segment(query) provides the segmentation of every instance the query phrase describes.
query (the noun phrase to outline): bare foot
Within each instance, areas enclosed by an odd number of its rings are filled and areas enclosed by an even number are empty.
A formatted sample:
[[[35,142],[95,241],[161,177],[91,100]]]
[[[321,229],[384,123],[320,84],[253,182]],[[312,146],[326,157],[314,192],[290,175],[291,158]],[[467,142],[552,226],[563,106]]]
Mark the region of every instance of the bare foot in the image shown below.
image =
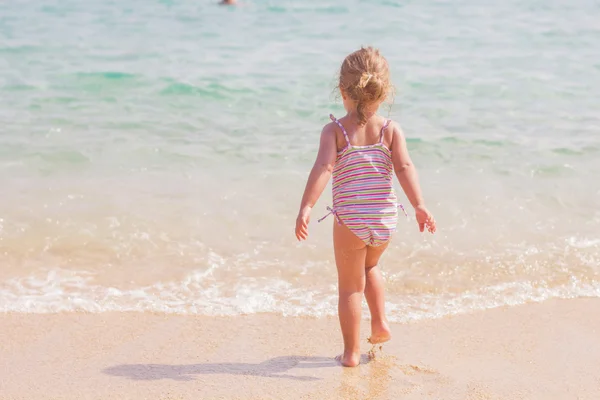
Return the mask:
[[[361,356],[359,352],[355,353],[351,352],[344,352],[344,354],[338,355],[335,359],[343,365],[341,366],[348,367],[355,367],[359,365]]]
[[[391,332],[387,323],[388,322],[383,322],[379,324],[372,324],[372,332],[371,336],[367,339],[369,343],[374,344],[379,344],[387,342],[391,339]]]

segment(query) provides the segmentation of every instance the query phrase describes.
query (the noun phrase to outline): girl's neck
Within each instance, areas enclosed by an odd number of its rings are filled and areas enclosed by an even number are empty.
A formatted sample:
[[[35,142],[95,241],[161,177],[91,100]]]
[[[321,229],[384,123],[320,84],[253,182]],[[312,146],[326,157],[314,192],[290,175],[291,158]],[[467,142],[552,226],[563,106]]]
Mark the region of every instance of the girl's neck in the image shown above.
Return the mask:
[[[358,124],[359,118],[358,114],[356,110],[350,110],[352,111],[347,111],[346,118],[353,122]],[[366,113],[366,119],[367,121],[377,114],[375,110],[374,112],[372,112]]]

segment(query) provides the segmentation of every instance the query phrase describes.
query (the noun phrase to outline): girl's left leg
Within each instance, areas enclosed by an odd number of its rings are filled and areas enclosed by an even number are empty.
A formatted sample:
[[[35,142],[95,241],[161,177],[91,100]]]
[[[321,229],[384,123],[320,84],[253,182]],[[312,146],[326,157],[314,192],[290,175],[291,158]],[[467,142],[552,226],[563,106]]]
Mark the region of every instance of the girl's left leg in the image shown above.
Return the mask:
[[[338,274],[339,297],[338,310],[340,322],[344,343],[344,353],[339,357],[343,366],[353,367],[360,363],[360,334],[361,306],[365,285],[365,263],[367,251],[366,245],[343,224],[334,223],[334,232],[333,236],[335,257]]]

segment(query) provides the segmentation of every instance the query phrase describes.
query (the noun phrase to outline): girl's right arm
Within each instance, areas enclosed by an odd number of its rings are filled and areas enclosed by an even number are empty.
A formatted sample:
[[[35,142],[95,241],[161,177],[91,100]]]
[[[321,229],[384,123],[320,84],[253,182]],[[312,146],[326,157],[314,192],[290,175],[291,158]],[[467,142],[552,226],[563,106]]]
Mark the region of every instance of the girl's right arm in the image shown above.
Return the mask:
[[[402,188],[411,204],[414,208],[417,221],[421,232],[423,232],[425,227],[433,234],[436,229],[436,224],[434,219],[430,212],[426,209],[419,184],[417,171],[410,157],[404,136],[400,127],[395,123],[393,123],[393,134],[391,146],[393,164],[396,175]]]
[[[298,240],[305,240],[308,236],[308,225],[312,208],[318,200],[331,176],[337,155],[336,133],[332,122],[324,127],[321,134],[320,143],[318,154],[309,176],[301,203],[300,208],[296,222],[295,232]]]

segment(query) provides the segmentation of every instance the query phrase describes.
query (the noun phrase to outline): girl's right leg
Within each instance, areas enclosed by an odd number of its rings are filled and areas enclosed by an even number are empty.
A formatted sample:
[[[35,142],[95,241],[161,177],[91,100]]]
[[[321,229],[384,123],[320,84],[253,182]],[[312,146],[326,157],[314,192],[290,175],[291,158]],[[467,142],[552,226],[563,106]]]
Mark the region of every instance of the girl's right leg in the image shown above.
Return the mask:
[[[383,343],[391,339],[391,333],[385,313],[385,293],[384,284],[381,272],[378,266],[380,257],[387,248],[390,242],[376,247],[367,246],[367,251],[365,264],[366,278],[365,296],[368,304],[371,315],[371,335],[368,341],[373,344]]]
[[[365,259],[367,252],[367,247],[361,240],[344,225],[334,222],[333,236],[335,257],[338,274],[339,299],[338,304],[338,312],[344,343],[344,352],[339,359],[343,366],[354,367],[360,363],[360,330],[362,297],[365,289]]]

